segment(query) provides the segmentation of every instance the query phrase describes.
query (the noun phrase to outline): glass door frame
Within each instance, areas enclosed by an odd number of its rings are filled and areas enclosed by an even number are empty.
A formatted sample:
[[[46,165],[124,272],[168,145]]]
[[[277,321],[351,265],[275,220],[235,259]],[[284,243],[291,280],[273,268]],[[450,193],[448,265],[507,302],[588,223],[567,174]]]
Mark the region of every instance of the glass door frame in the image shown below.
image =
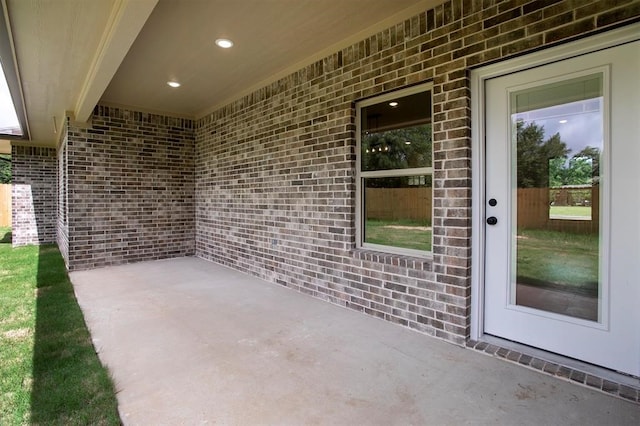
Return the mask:
[[[484,333],[484,295],[485,227],[486,184],[485,173],[485,81],[490,79],[598,51],[640,39],[640,22],[614,30],[537,52],[477,69],[471,71],[472,156],[472,274],[471,311],[471,328],[470,339],[475,340],[482,340]]]

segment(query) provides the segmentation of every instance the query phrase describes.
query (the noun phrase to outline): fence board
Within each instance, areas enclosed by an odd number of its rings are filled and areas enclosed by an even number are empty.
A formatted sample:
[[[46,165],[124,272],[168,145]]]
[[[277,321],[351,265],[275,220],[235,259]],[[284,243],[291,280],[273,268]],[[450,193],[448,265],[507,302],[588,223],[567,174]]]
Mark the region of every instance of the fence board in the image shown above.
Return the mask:
[[[0,184],[0,226],[11,226],[12,221],[11,214],[11,184]]]
[[[539,229],[545,229],[549,218],[549,188],[517,188],[517,226],[522,228]]]
[[[431,220],[432,204],[432,189],[428,187],[419,187],[415,188],[366,188],[365,199],[365,206],[368,218],[388,220],[406,219],[419,220]]]
[[[552,219],[549,218],[549,209],[550,197],[548,188],[518,188],[517,191],[518,200],[517,205],[517,226],[520,228],[552,230],[557,231],[573,233],[598,233],[599,227],[599,187],[594,186],[591,191],[592,203],[591,210],[592,216],[592,220],[576,220],[560,219],[556,218]]]

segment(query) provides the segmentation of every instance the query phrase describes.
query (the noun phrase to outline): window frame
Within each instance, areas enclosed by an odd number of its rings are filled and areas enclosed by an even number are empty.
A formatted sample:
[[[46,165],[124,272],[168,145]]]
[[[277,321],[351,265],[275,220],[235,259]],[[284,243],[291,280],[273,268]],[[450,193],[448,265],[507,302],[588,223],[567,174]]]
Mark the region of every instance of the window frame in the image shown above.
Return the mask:
[[[431,238],[432,251],[426,251],[364,242],[365,210],[364,201],[364,179],[369,178],[392,177],[402,177],[430,175],[432,179],[432,198],[433,196],[433,127],[432,131],[432,162],[431,167],[426,167],[399,169],[367,171],[362,171],[362,137],[362,108],[399,99],[422,92],[430,92],[431,106],[431,124],[433,124],[433,83],[429,82],[365,99],[355,102],[356,116],[356,230],[356,249],[367,249],[392,254],[426,258],[433,258],[433,224]],[[433,223],[433,202],[431,211],[432,223]]]

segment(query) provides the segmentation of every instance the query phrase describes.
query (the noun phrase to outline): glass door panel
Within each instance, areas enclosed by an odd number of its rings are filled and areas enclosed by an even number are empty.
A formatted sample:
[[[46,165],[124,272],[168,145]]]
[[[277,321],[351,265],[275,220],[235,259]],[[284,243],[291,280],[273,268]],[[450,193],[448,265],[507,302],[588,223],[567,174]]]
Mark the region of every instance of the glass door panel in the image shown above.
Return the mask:
[[[515,187],[512,209],[513,213],[512,246],[514,251],[510,292],[512,304],[586,320],[598,321],[601,291],[600,268],[600,220],[599,215],[600,157],[604,147],[603,73],[596,73],[510,92],[511,139],[512,143],[512,181]]]
[[[640,209],[640,144],[637,139],[640,134],[640,94],[635,83],[640,72],[640,40],[514,72],[511,64],[501,64],[478,71],[484,90],[484,114],[478,121],[484,124],[484,186],[483,203],[484,237],[483,305],[482,328],[485,333],[630,374],[640,375],[640,338],[638,333],[640,290],[637,278],[640,274],[640,224],[637,213]],[[493,75],[501,66],[506,74]]]

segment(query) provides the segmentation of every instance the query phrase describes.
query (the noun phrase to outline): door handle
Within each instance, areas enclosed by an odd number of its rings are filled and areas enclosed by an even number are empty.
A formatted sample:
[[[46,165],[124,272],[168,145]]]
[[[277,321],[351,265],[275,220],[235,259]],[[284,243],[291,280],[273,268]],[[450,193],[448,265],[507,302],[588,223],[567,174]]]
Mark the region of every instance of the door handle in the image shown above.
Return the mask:
[[[486,219],[487,224],[492,225],[496,225],[498,221],[496,217],[492,216]]]

